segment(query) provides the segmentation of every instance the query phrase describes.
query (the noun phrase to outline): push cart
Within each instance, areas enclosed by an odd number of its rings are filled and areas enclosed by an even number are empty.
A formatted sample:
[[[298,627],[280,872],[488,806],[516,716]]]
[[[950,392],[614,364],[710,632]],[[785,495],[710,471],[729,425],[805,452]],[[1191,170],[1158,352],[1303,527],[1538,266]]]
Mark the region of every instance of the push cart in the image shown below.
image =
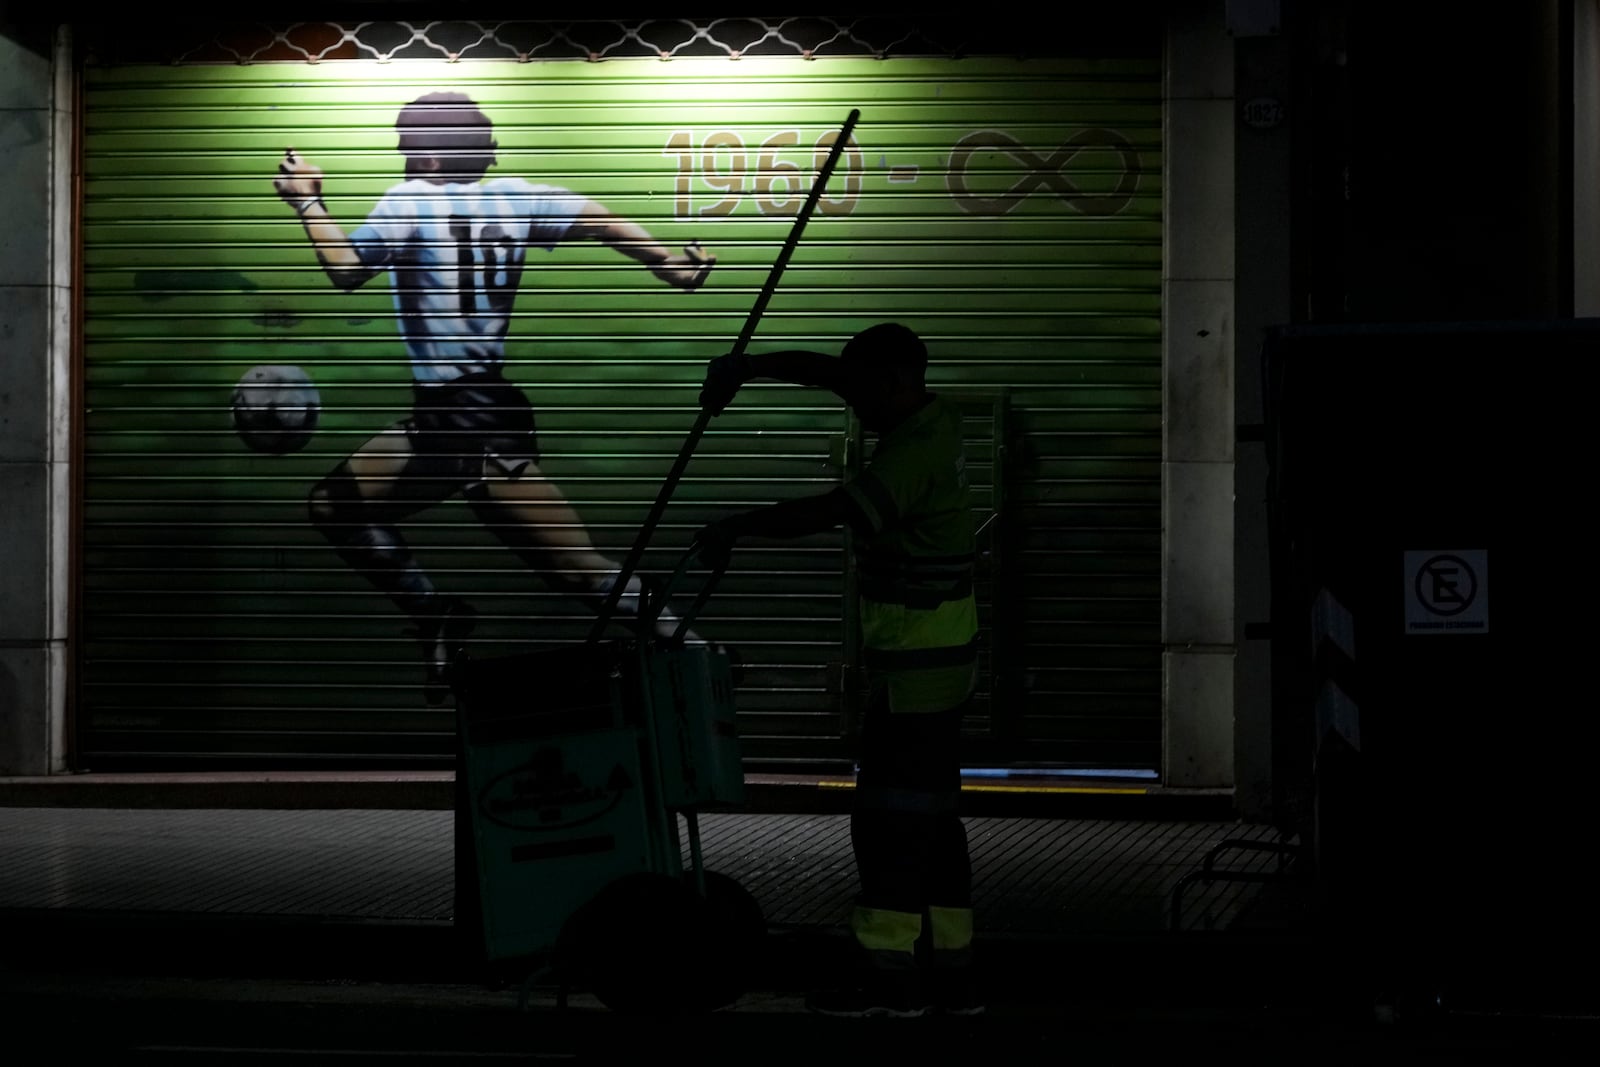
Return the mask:
[[[735,722],[732,661],[725,651],[705,645],[632,637],[481,659],[460,655],[451,670],[459,723],[458,791],[470,865],[461,881],[475,886],[482,955],[491,963],[525,963],[531,978],[546,974],[563,986],[587,990],[618,1011],[711,1009],[734,1000],[755,963],[766,927],[758,902],[734,880],[703,867],[697,814],[742,805],[745,786]],[[703,584],[696,611],[721,575],[718,570]],[[677,575],[691,562],[686,553]]]
[[[654,622],[696,558],[693,547],[683,555],[665,589],[639,609],[629,638],[604,640],[616,606],[711,415],[701,411],[608,594],[586,643],[496,658],[457,655],[450,670],[458,717],[457,800],[457,923],[481,932],[481,953],[491,962],[524,961],[530,966],[524,994],[538,975],[554,976],[561,988],[586,988],[613,1010],[635,1012],[712,1009],[737,998],[758,960],[767,924],[755,899],[732,878],[704,869],[697,814],[742,805],[745,787],[736,727],[732,660],[722,649],[681,639],[723,575],[720,566],[707,577],[671,638],[657,637]],[[743,352],[859,116],[851,110],[731,351]]]

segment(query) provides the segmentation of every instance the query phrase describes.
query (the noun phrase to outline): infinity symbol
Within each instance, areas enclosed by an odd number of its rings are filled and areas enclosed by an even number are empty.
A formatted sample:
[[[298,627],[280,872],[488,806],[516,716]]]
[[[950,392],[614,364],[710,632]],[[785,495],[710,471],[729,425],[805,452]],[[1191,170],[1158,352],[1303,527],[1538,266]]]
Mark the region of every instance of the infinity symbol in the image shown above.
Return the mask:
[[[1036,189],[1047,187],[1066,203],[1085,214],[1110,215],[1121,211],[1131,200],[1139,178],[1139,155],[1127,138],[1113,130],[1094,127],[1075,135],[1046,159],[1026,149],[1010,135],[997,131],[978,131],[963,137],[952,150],[947,185],[957,204],[969,214],[1003,214],[1011,211]],[[1086,193],[1071,183],[1060,171],[1078,153],[1087,149],[1114,149],[1122,158],[1123,170],[1114,193]],[[966,181],[966,170],[972,155],[985,150],[1000,150],[1029,170],[1010,190],[993,197],[985,197],[969,190]]]

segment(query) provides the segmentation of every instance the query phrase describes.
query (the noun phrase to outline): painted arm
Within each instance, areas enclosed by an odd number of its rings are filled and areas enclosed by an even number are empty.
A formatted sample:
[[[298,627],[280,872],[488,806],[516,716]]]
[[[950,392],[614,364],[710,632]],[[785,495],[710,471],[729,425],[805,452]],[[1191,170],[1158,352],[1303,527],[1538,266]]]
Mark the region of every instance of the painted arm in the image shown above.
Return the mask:
[[[693,291],[702,285],[715,263],[715,257],[702,251],[697,242],[691,242],[682,253],[675,253],[653,237],[640,225],[615,215],[602,205],[589,200],[569,232],[570,237],[594,239],[647,266],[656,277],[679,289]]]
[[[323,171],[299,157],[291,146],[278,167],[279,176],[274,180],[274,187],[280,197],[296,210],[326,275],[336,287],[349,292],[362,284],[373,274],[363,264],[347,234],[331,217],[322,198]]]

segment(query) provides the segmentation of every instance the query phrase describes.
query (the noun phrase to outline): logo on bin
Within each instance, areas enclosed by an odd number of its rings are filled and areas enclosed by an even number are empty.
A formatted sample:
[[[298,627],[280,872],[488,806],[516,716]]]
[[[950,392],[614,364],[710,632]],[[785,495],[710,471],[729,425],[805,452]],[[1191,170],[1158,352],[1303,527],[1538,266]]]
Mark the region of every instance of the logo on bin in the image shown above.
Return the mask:
[[[563,754],[557,747],[537,750],[527,763],[494,777],[481,790],[478,797],[479,810],[485,818],[505,828],[534,832],[565,830],[597,820],[618,807],[624,792],[635,784],[620,763],[613,767],[603,784],[585,784],[577,773],[566,767]]]

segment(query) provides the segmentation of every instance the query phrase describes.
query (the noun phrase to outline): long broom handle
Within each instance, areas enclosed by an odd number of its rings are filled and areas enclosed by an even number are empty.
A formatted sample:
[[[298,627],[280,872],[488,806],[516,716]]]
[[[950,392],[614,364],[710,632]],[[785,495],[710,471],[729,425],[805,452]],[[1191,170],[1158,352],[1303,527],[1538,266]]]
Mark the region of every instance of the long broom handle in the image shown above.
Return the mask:
[[[588,637],[591,644],[600,638],[662,515],[711,417],[710,413],[702,408],[661,488],[653,506],[601,607]],[[730,354],[742,354],[747,346],[832,172],[845,147],[860,116],[859,109],[851,109],[800,211]]]

